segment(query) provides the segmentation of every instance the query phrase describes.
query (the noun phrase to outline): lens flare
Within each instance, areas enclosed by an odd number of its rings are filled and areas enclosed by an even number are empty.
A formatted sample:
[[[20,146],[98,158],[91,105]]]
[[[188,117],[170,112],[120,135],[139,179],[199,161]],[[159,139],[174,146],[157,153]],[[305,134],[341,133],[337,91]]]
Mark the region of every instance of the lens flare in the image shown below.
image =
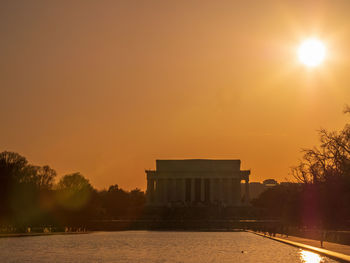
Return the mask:
[[[301,250],[300,255],[302,262],[307,263],[318,263],[323,262],[322,258],[317,254],[309,251]]]
[[[326,48],[322,41],[319,40],[315,38],[310,38],[301,43],[298,50],[298,56],[300,61],[304,64],[309,67],[313,67],[317,66],[321,64],[325,58],[326,52]]]

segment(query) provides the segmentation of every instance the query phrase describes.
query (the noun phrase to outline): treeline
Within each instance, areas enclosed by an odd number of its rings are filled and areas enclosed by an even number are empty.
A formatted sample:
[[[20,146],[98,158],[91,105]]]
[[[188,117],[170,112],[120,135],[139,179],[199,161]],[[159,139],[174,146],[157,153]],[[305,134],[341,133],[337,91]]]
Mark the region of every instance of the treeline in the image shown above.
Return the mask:
[[[37,166],[29,164],[25,157],[13,152],[0,152],[0,226],[13,226],[20,231],[29,226],[82,226],[89,222],[106,220],[148,218],[179,219],[192,218],[211,219],[249,218],[256,219],[275,219],[287,226],[304,227],[322,229],[336,229],[350,226],[350,124],[338,132],[320,131],[320,142],[317,147],[303,150],[304,154],[299,164],[292,169],[292,173],[298,183],[285,184],[276,186],[265,191],[256,199],[252,201],[252,207],[248,209],[210,208],[176,208],[170,207],[159,210],[145,209],[145,194],[138,189],[130,191],[125,191],[116,185],[110,186],[108,190],[97,191],[81,173],[66,174],[56,183],[57,172],[49,166]],[[346,113],[350,112],[348,107]]]
[[[55,182],[57,175],[56,171],[48,166],[36,166],[28,163],[26,158],[17,153],[5,151],[0,153],[0,227],[4,228],[13,227],[18,231],[22,231],[29,227],[52,226],[56,227],[75,226],[81,226],[93,220],[129,218],[137,218],[141,213],[145,203],[145,194],[137,188],[131,191],[126,191],[115,185],[110,186],[108,190],[97,191],[81,173],[75,173],[64,175],[56,184]]]
[[[270,189],[262,193],[260,197],[252,202],[254,207],[260,210],[261,216],[280,219],[289,225],[293,225],[301,227],[324,229],[334,229],[348,227],[350,226],[350,140],[350,126],[348,123],[342,130],[330,132],[323,129],[319,131],[320,141],[319,145],[311,149],[307,149],[303,150],[303,157],[299,164],[292,168],[292,174],[299,184],[281,185]],[[345,113],[349,113],[350,109],[346,108]]]

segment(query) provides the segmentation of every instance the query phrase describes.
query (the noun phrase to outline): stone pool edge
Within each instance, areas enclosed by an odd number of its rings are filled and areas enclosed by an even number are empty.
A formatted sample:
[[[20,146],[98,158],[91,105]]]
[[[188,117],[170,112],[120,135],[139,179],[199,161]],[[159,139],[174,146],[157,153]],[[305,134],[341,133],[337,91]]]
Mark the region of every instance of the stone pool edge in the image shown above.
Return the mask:
[[[63,235],[69,235],[82,234],[86,234],[93,233],[90,231],[87,231],[83,232],[51,232],[43,233],[39,232],[27,233],[7,233],[9,234],[2,233],[0,234],[0,238],[8,238],[23,237],[27,237],[44,236]]]
[[[350,256],[337,252],[332,251],[325,249],[320,248],[293,241],[291,241],[284,239],[276,237],[272,237],[268,236],[252,231],[246,231],[246,232],[255,234],[262,237],[271,239],[276,241],[294,246],[318,253],[343,262],[350,262]]]

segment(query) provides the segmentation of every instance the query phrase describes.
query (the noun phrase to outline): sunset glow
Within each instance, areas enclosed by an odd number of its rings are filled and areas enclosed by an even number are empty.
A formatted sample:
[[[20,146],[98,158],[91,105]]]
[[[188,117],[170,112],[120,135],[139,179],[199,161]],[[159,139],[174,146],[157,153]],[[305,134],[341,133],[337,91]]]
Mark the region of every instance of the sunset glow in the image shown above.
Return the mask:
[[[78,262],[219,263],[223,262],[296,263],[336,263],[350,258],[350,211],[349,206],[350,176],[350,0],[325,1],[265,0],[210,1],[166,1],[162,0],[142,1],[108,0],[94,1],[0,0],[0,263],[21,262]]]
[[[198,6],[186,1],[176,4],[166,1],[155,1],[147,7],[127,1],[114,1],[103,4],[83,1],[82,5],[57,0],[46,5],[26,2],[18,6],[11,0],[0,9],[2,24],[0,49],[2,74],[0,80],[1,93],[0,114],[1,123],[0,150],[9,150],[21,153],[33,163],[55,167],[59,178],[68,173],[81,172],[100,190],[115,183],[126,189],[146,189],[145,169],[154,169],[154,160],[178,158],[243,159],[242,169],[252,169],[251,181],[262,181],[271,177],[281,181],[290,180],[290,168],[301,155],[300,149],[314,144],[317,140],[316,130],[320,128],[339,129],[347,118],[341,114],[344,106],[350,99],[348,80],[350,64],[344,61],[350,41],[347,1],[337,6],[325,1],[316,8],[312,2],[300,4],[296,1],[268,1],[245,2],[210,1]]]

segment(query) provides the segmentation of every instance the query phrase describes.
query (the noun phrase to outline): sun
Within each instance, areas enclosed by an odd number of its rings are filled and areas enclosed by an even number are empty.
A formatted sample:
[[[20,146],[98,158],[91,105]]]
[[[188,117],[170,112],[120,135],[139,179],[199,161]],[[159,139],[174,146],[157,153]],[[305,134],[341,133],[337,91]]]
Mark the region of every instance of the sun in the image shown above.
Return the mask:
[[[324,61],[326,54],[326,48],[323,42],[316,38],[311,38],[307,39],[301,43],[298,49],[298,57],[300,61],[301,62],[305,65],[309,67],[315,67],[319,65]]]

